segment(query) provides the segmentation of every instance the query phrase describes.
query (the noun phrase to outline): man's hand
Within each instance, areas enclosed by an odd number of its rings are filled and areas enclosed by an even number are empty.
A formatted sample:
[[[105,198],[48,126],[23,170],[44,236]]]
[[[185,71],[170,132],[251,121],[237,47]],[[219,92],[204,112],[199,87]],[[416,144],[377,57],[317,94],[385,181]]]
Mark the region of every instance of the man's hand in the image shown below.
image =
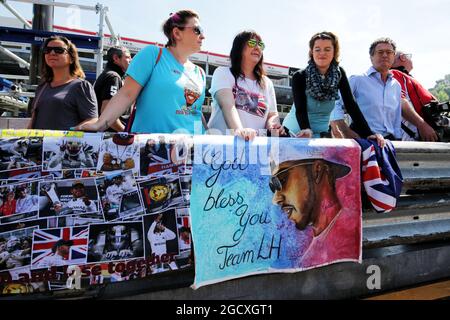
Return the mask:
[[[357,139],[361,137],[355,132],[346,124],[344,120],[336,120],[330,122],[333,137],[336,138]]]
[[[438,141],[438,137],[434,129],[425,122],[422,122],[421,125],[420,125],[417,127],[421,138],[422,138],[423,141],[427,141],[432,142]]]
[[[381,134],[373,134],[375,135],[368,136],[367,139],[376,140],[379,147],[384,148],[386,144],[386,142],[384,138]]]
[[[119,255],[120,258],[127,258],[133,256],[133,255],[132,251],[127,249],[122,249],[124,250],[120,250]]]
[[[63,207],[61,203],[55,203],[53,206],[54,211],[57,213],[59,213],[62,209]]]

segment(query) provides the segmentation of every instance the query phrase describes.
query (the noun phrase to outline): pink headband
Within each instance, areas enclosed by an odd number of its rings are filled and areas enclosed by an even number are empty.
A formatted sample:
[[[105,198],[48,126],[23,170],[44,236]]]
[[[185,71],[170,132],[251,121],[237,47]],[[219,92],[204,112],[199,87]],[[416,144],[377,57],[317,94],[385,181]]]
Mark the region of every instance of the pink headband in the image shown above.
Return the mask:
[[[177,14],[179,13],[173,13],[175,14],[171,14],[171,20],[176,23],[179,22],[180,18],[181,19],[179,15]]]

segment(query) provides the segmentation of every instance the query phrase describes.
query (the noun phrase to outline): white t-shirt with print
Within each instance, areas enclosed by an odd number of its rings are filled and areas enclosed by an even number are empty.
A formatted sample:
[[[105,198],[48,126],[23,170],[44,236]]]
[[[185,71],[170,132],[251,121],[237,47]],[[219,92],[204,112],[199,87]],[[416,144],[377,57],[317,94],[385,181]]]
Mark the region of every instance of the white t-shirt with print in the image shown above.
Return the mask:
[[[213,75],[210,91],[212,98],[213,96],[212,113],[208,125],[208,129],[217,129],[226,135],[227,126],[222,111],[214,95],[221,89],[232,89],[235,99],[235,103],[243,128],[264,129],[265,127],[269,112],[277,112],[277,106],[275,92],[272,81],[268,77],[264,76],[265,88],[261,88],[258,84],[256,80],[252,80],[243,77],[239,77],[236,84],[235,78],[228,67],[218,67],[215,71]]]

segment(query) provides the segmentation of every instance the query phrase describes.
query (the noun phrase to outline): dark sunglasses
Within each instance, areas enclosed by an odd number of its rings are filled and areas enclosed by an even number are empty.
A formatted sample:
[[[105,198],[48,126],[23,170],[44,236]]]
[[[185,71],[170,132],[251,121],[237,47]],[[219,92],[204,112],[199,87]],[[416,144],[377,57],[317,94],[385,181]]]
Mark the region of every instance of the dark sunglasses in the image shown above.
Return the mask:
[[[249,39],[247,42],[247,43],[250,48],[254,48],[257,44],[261,50],[264,50],[265,48],[265,43],[262,41],[258,41],[255,39]]]
[[[296,164],[287,168],[282,170],[276,174],[270,177],[269,184],[270,190],[274,193],[278,191],[281,191],[284,184],[286,183],[287,178],[288,177],[284,175],[291,169],[298,166],[307,165],[313,164],[315,162],[304,162],[302,163]],[[284,173],[283,177],[279,178],[278,176]]]
[[[193,32],[197,35],[205,34],[204,33],[204,31],[201,26],[186,26],[182,27],[179,28],[192,28]]]
[[[62,54],[66,52],[67,50],[66,48],[62,47],[50,47],[48,46],[44,48],[43,51],[44,54],[50,54],[52,50],[53,51],[57,54]]]

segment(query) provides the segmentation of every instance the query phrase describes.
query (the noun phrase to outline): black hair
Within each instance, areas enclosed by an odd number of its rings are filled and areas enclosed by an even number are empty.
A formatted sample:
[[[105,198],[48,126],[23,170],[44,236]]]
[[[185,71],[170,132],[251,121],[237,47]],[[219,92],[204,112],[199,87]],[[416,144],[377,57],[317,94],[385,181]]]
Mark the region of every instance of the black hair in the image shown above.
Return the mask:
[[[237,79],[243,75],[241,67],[242,61],[242,54],[246,44],[248,40],[255,38],[259,40],[262,39],[260,35],[254,31],[250,30],[246,30],[241,32],[235,37],[230,54],[231,64],[231,72],[235,78],[235,82],[237,82]],[[263,67],[263,54],[260,60],[254,68],[253,73],[256,79],[258,84],[263,88],[265,85],[264,81],[265,71]]]
[[[127,48],[123,47],[111,47],[107,52],[107,59],[108,63],[114,63],[114,55],[118,55],[117,56],[119,59],[122,58],[122,57],[124,53],[129,53],[129,51]]]

